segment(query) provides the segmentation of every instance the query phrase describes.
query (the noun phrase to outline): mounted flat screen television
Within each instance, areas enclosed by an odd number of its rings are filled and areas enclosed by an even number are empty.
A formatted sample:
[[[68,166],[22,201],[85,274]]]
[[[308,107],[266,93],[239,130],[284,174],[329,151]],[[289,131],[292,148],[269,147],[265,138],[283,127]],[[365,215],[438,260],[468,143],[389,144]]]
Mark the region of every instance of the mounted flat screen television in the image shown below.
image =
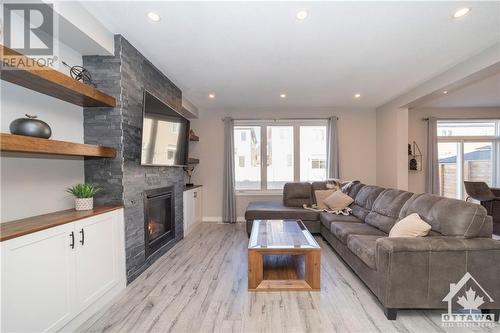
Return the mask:
[[[183,166],[187,165],[190,122],[169,106],[148,92],[144,90],[143,105],[143,118],[142,143],[141,164],[152,166]]]

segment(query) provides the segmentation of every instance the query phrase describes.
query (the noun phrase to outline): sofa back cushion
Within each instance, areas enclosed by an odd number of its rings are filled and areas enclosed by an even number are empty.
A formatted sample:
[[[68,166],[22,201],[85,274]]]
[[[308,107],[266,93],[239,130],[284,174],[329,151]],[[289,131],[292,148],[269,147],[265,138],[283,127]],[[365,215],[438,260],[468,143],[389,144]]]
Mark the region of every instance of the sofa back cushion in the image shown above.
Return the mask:
[[[485,229],[485,224],[488,225],[489,220],[487,217],[487,212],[485,208],[480,205],[455,199],[447,198],[429,194],[414,194],[406,203],[403,207],[400,213],[400,218],[403,218],[413,213],[417,213],[426,222],[432,226],[432,230],[446,236],[452,236],[470,238],[481,236],[485,237],[484,233],[491,229]]]
[[[385,189],[377,186],[367,185],[361,188],[356,195],[354,203],[351,207],[353,215],[362,220],[365,220],[366,217],[371,210],[374,202],[380,194]]]
[[[407,201],[412,197],[413,193],[401,190],[393,189],[386,189],[378,196],[373,204],[371,211],[366,215],[365,222],[387,233],[389,233],[393,226],[397,222],[402,208]]]
[[[342,191],[343,192],[348,195],[352,198],[355,199],[357,195],[361,188],[362,188],[366,185],[358,181],[354,181],[350,183],[343,186]]]
[[[312,196],[312,187],[310,183],[304,182],[292,182],[284,184],[283,199],[283,204],[288,207],[301,207],[305,204],[308,205],[312,205],[313,201]]]

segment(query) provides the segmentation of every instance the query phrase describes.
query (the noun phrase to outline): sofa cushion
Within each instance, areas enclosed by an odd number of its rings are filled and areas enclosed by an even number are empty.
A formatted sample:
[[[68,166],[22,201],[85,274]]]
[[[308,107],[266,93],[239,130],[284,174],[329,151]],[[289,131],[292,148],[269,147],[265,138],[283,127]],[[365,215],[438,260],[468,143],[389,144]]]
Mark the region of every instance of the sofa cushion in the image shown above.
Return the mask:
[[[343,192],[348,195],[354,199],[360,190],[362,188],[366,185],[364,184],[359,181],[353,181],[343,186],[342,191]]]
[[[326,183],[326,181],[316,181],[311,183],[311,194],[313,202],[313,204],[316,204],[315,191],[320,190],[327,190]]]
[[[304,182],[294,182],[290,183],[286,183],[284,186],[283,195],[283,202],[284,206],[291,207],[298,207],[302,208],[303,205],[312,205],[313,201],[312,196],[312,187],[310,183]]]
[[[272,219],[298,219],[311,221],[315,221],[319,220],[319,213],[314,211],[307,210],[303,208],[295,207],[285,207],[282,203],[278,202],[260,201],[255,202],[251,202],[247,207],[245,214],[245,220]]]
[[[349,196],[341,191],[336,191],[330,195],[323,200],[324,204],[329,208],[332,210],[342,210],[348,207],[354,200]]]
[[[411,198],[413,194],[407,191],[392,189],[386,189],[379,195],[373,204],[371,211],[366,215],[365,222],[387,233],[389,233],[392,228],[397,221],[401,210],[405,203]]]
[[[431,226],[420,218],[418,214],[414,213],[402,219],[396,223],[392,228],[389,233],[389,237],[424,237],[430,232]]]
[[[400,218],[403,218],[411,214],[416,213],[426,222],[431,225],[432,230],[446,236],[452,236],[468,238],[476,237],[484,232],[484,225],[488,223],[487,214],[486,210],[483,206],[476,204],[459,200],[447,198],[429,194],[416,194],[409,199],[403,207],[400,213]]]
[[[349,235],[347,241],[347,247],[360,259],[369,267],[372,269],[377,269],[376,260],[376,240],[385,236],[369,235]]]
[[[330,230],[343,244],[347,244],[347,239],[349,235],[371,235],[382,236],[386,237],[388,235],[378,229],[371,226],[365,223],[340,222],[332,222]]]
[[[319,209],[328,209],[328,207],[325,203],[324,200],[336,191],[332,189],[330,190],[318,190],[314,191],[314,196],[316,204]]]
[[[359,218],[359,219],[364,220],[372,208],[373,204],[379,195],[384,189],[378,186],[366,185],[361,188],[357,194],[354,202],[352,206],[352,214]]]
[[[331,230],[331,223],[334,222],[347,222],[355,223],[359,223],[363,222],[356,217],[352,215],[339,215],[325,212],[321,212],[323,213],[320,213],[320,219],[322,224],[329,230]]]

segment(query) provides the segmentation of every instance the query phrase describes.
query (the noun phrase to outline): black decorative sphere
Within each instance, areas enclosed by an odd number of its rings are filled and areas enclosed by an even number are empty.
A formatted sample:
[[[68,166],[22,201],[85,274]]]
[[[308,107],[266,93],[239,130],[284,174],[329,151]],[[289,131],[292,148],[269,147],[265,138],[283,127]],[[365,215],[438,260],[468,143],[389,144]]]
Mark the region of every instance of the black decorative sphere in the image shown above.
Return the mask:
[[[43,121],[37,119],[36,120],[37,116],[26,115],[27,118],[20,118],[15,120],[10,124],[9,128],[11,133],[17,135],[21,135],[48,139],[51,135],[51,129],[49,125]]]

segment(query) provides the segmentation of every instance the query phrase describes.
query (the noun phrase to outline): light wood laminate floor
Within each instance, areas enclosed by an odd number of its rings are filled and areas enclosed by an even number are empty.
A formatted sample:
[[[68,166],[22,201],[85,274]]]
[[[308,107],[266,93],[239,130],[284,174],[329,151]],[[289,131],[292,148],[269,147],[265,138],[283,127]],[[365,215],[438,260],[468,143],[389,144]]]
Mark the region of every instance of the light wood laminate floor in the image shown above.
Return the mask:
[[[247,292],[247,237],[244,224],[240,223],[231,225],[210,223],[204,223],[197,227],[184,239],[127,287],[115,301],[78,328],[82,332],[294,332],[468,332],[474,331],[499,332],[500,328],[465,329],[441,327],[441,311],[400,311],[396,321],[387,321],[378,300],[336,254],[330,246],[318,237],[318,242],[322,248],[321,275],[321,292]]]

